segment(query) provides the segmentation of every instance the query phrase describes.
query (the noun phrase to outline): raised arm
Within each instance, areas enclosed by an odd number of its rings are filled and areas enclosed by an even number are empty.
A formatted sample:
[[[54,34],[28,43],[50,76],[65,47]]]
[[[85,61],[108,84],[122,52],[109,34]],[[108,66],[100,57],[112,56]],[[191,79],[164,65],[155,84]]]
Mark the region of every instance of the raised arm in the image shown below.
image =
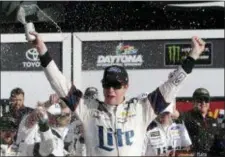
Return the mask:
[[[189,55],[183,62],[181,66],[179,66],[176,70],[171,73],[170,74],[168,80],[160,86],[154,91],[148,95],[149,105],[147,105],[148,109],[145,109],[151,113],[146,113],[147,115],[147,120],[150,121],[156,117],[156,115],[157,115],[167,108],[168,106],[175,98],[179,89],[184,81],[190,73],[191,73],[194,66],[195,62],[199,57],[204,50],[205,48],[205,42],[201,39],[197,37],[193,37],[192,40],[192,50]]]
[[[33,35],[36,37],[36,41],[35,39],[32,44],[37,50],[37,51],[39,54],[41,64],[44,69],[45,74],[54,91],[61,97],[65,97],[69,91],[71,86],[71,83],[67,81],[67,80],[63,74],[60,71],[55,63],[52,59],[48,52],[46,45],[39,34],[35,32],[33,32],[29,33]]]
[[[33,43],[34,46],[37,50],[38,51],[41,64],[44,69],[44,72],[53,90],[56,92],[59,97],[61,97],[65,98],[64,100],[67,104],[69,108],[73,111],[74,111],[79,103],[80,99],[82,96],[82,92],[78,89],[72,84],[66,78],[58,68],[57,66],[51,57],[46,46],[44,42],[39,34],[35,32],[34,32],[29,33],[33,35],[37,38],[36,39]]]

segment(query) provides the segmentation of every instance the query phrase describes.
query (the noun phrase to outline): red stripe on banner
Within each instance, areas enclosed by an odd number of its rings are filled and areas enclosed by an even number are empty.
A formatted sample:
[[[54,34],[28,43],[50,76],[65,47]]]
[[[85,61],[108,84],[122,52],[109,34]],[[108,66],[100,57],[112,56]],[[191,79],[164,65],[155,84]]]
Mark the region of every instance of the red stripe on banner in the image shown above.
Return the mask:
[[[185,112],[192,109],[193,108],[193,104],[189,101],[177,101],[176,104],[177,110],[181,112]],[[221,100],[222,101],[211,101],[210,104],[210,111],[214,112],[216,109],[225,109],[225,102]]]

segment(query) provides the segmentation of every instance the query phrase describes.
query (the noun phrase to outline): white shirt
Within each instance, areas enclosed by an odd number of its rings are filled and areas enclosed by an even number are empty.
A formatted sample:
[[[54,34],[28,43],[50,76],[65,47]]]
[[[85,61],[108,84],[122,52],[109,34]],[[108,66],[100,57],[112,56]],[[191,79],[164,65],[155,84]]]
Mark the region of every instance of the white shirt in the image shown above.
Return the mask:
[[[13,144],[11,145],[5,144],[1,144],[0,147],[1,147],[0,150],[0,156],[17,156],[18,151],[18,147],[17,146]]]
[[[83,127],[82,123],[79,119],[75,118],[70,124],[69,126],[69,130],[64,140],[64,141],[68,148],[69,156],[86,156],[86,148],[84,143],[80,143],[80,137],[83,136]]]
[[[145,156],[158,156],[162,155],[169,154],[170,151],[182,150],[182,148],[186,147],[191,145],[192,143],[186,128],[184,124],[180,124],[172,123],[171,125],[167,125],[167,127],[163,127],[159,122],[155,121],[154,120],[155,124],[154,128],[150,129],[146,134],[143,147],[143,151],[142,155]]]
[[[46,155],[53,154],[56,156],[63,156],[67,153],[64,150],[64,138],[68,131],[68,129],[67,127],[61,128],[52,128],[45,132],[41,132],[39,131],[39,127],[37,123],[35,124],[31,127],[30,128],[26,127],[27,125],[27,117],[29,116],[25,116],[22,120],[19,126],[18,134],[16,144],[19,146],[18,151],[18,156],[33,156],[34,151],[34,147],[35,143],[40,143],[39,153],[42,154]],[[55,130],[61,137],[60,138],[54,135],[51,131],[51,129]]]
[[[76,109],[76,113],[84,124],[84,134],[87,151],[87,156],[140,156],[142,153],[142,146],[144,139],[144,134],[149,123],[154,120],[158,113],[162,111],[165,107],[167,103],[165,102],[172,102],[174,99],[180,86],[187,76],[187,73],[180,67],[172,73],[167,81],[163,84],[155,91],[151,93],[147,96],[135,102],[125,101],[117,106],[117,107],[105,104],[95,100],[94,99],[88,102],[81,101]],[[44,70],[46,76],[53,89],[61,97],[65,97],[69,92],[71,88],[71,84],[62,74],[57,67],[53,59],[47,66]]]

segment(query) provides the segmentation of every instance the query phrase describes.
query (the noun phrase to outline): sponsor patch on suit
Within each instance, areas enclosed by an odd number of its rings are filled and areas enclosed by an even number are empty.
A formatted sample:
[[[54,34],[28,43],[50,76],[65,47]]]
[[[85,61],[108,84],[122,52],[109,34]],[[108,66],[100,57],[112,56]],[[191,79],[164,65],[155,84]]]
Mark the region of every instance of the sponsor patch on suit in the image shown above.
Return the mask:
[[[153,137],[155,137],[160,136],[160,132],[158,131],[154,131],[156,132],[151,132],[150,136]]]

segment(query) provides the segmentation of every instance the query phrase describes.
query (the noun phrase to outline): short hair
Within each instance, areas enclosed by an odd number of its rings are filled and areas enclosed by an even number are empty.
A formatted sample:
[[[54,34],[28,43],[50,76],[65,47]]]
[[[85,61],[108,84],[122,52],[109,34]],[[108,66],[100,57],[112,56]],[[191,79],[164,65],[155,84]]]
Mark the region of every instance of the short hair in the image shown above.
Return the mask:
[[[22,94],[24,97],[25,94],[22,88],[17,87],[17,88],[12,89],[10,95],[10,97],[14,97],[14,96]]]

